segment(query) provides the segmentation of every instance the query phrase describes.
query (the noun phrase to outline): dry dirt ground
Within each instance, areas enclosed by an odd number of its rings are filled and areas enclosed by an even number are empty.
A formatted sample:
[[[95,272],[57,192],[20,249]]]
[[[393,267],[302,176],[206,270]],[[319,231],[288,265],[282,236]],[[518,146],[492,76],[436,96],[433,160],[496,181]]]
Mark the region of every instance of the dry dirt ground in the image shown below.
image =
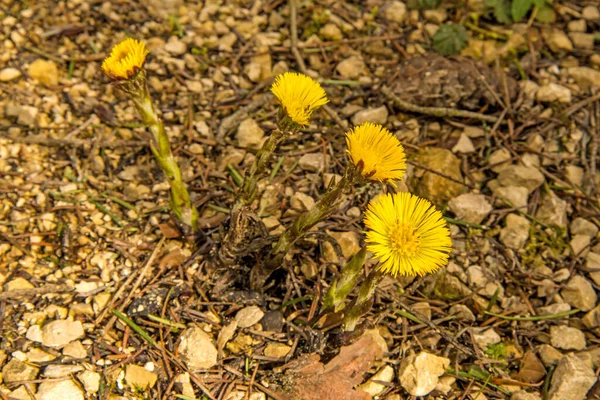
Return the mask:
[[[501,24],[479,1],[443,2],[432,9],[408,9],[402,1],[261,0],[23,1],[1,0],[0,15],[0,399],[369,399],[414,399],[417,395],[442,399],[580,400],[598,398],[597,372],[600,367],[600,307],[596,302],[600,279],[598,144],[600,140],[599,2],[595,0],[553,1],[554,23],[544,25],[529,14],[519,23]],[[419,279],[387,279],[380,286],[362,338],[354,344],[339,335],[340,315],[318,315],[323,294],[341,268],[339,254],[348,259],[363,242],[361,214],[367,202],[383,189],[375,185],[358,186],[345,196],[338,211],[297,247],[263,293],[250,293],[245,283],[256,256],[248,256],[235,270],[236,281],[219,290],[212,257],[225,231],[237,181],[267,134],[275,127],[276,105],[268,90],[274,76],[289,69],[306,73],[320,80],[332,102],[314,115],[311,125],[278,148],[269,178],[262,180],[256,208],[272,238],[317,199],[326,185],[346,165],[344,131],[363,120],[383,124],[403,141],[410,161],[406,179],[395,190],[410,190],[433,201],[444,213],[451,227],[454,250],[450,264],[437,274]],[[144,130],[130,101],[108,84],[99,67],[110,48],[128,35],[145,41],[151,52],[146,64],[152,94],[166,127],[201,219],[201,232],[193,243],[178,235],[168,211],[168,187],[143,138]],[[433,38],[440,25],[462,23],[471,38],[459,56],[441,56],[433,51]]]

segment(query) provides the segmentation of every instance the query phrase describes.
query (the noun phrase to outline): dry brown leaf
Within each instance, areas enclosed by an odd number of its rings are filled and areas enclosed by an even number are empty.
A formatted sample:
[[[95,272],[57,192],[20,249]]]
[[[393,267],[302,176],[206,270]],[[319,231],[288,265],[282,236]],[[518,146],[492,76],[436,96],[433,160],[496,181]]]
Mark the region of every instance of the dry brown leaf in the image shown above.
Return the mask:
[[[283,380],[285,383],[278,392],[283,398],[291,400],[368,400],[372,397],[366,393],[353,387],[363,382],[363,375],[368,371],[374,361],[382,358],[382,351],[371,335],[361,338],[350,346],[342,347],[339,354],[325,365],[321,363],[319,354],[310,354],[283,367],[286,369]]]
[[[534,383],[538,382],[542,380],[546,374],[546,370],[544,366],[537,356],[533,352],[529,350],[524,355],[521,363],[521,367],[518,373],[513,377],[516,379],[523,382]]]

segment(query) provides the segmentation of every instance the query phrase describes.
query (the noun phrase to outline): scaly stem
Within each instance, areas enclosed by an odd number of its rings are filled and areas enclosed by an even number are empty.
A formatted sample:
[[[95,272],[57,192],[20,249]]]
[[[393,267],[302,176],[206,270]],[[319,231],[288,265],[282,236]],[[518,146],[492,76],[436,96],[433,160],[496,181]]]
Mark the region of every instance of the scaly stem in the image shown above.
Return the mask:
[[[145,125],[149,128],[153,139],[150,147],[156,159],[169,181],[171,190],[170,195],[170,201],[171,209],[177,218],[184,224],[191,228],[192,232],[196,230],[197,226],[197,211],[192,205],[189,194],[182,179],[181,173],[178,165],[172,153],[166,132],[165,133],[163,122],[157,114],[148,90],[145,71],[141,70],[136,76],[129,80],[118,83],[119,87],[131,97]]]
[[[331,308],[335,312],[339,311],[343,306],[343,302],[352,289],[355,287],[360,275],[363,266],[367,251],[366,247],[363,247],[360,251],[351,258],[344,266],[341,271],[340,278],[333,282],[326,295],[323,302],[322,311],[325,311]]]
[[[336,209],[337,201],[346,188],[357,182],[361,172],[352,164],[346,170],[344,176],[335,185],[330,187],[324,195],[315,205],[312,209],[297,217],[293,224],[284,231],[279,240],[267,255],[263,263],[257,264],[252,271],[251,276],[251,284],[254,289],[260,289],[264,284],[271,273],[282,266],[284,258],[296,241],[309,231],[314,225],[328,217]]]
[[[342,331],[354,331],[361,317],[369,311],[373,304],[373,299],[376,288],[383,278],[385,274],[376,269],[373,269],[361,285],[359,291],[358,296],[351,305],[345,315],[342,325]]]

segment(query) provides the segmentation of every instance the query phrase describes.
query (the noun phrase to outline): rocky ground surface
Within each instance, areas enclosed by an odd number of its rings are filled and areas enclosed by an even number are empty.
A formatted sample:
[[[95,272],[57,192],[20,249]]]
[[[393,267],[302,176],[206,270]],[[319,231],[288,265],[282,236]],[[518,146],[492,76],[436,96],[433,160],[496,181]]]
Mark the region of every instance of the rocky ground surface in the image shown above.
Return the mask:
[[[600,141],[600,59],[598,43],[599,1],[553,1],[554,23],[544,24],[529,16],[520,23],[501,24],[476,1],[442,3],[432,9],[412,9],[400,1],[299,1],[296,10],[285,0],[7,1],[0,8],[0,397],[4,399],[286,399],[411,399],[417,397],[446,399],[580,400],[600,397],[597,372],[600,367],[600,266],[598,145]],[[268,90],[274,76],[289,69],[304,72],[321,81],[332,102],[314,115],[312,125],[282,145],[273,161],[273,173],[261,183],[257,214],[275,236],[299,213],[311,208],[330,180],[342,172],[346,162],[343,133],[354,124],[368,121],[385,125],[403,141],[410,161],[406,179],[397,187],[427,197],[445,212],[452,230],[454,249],[449,267],[422,279],[386,279],[378,291],[365,336],[350,346],[336,345],[339,316],[317,319],[321,295],[340,269],[339,250],[346,259],[358,251],[363,241],[361,215],[367,201],[382,190],[374,185],[356,188],[345,197],[336,215],[317,227],[330,238],[308,237],[290,257],[288,272],[276,274],[268,291],[243,298],[215,298],[211,252],[222,239],[237,180],[275,124],[276,105]],[[143,129],[131,103],[103,78],[99,64],[113,45],[128,35],[144,40],[152,53],[146,64],[151,88],[201,218],[202,233],[196,249],[178,235],[168,213],[168,187],[143,139]],[[434,54],[432,38],[441,25],[453,22],[465,25],[471,38],[460,56]],[[252,259],[236,271],[244,282]]]

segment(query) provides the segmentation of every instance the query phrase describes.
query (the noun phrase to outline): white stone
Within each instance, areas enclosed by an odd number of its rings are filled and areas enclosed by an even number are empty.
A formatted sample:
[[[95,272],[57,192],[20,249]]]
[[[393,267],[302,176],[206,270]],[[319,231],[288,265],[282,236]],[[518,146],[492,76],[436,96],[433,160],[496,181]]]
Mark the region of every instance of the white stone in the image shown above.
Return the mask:
[[[392,1],[383,6],[385,7],[383,13],[384,17],[389,20],[395,22],[400,23],[404,22],[406,15],[407,11],[407,7],[403,2],[399,1]]]
[[[36,400],[84,400],[85,396],[83,391],[73,380],[69,379],[67,380],[53,381],[43,382],[39,385]]]
[[[392,367],[388,365],[386,365],[369,379],[366,383],[359,385],[358,388],[373,397],[378,395],[387,389],[387,385],[378,382],[391,382],[394,376],[394,371]]]
[[[387,121],[388,116],[389,112],[386,106],[382,106],[377,108],[370,108],[359,111],[352,117],[352,123],[356,126],[363,124],[361,123],[369,122],[375,124],[384,125]]]
[[[42,334],[41,341],[44,346],[59,348],[63,347],[73,341],[84,337],[84,330],[81,321],[55,320],[43,326],[41,330]]]
[[[181,336],[179,345],[178,346],[178,352],[187,367],[194,371],[209,369],[217,363],[217,358],[218,352],[211,339],[201,328],[195,326],[185,330]]]
[[[505,220],[505,227],[501,229],[500,236],[501,242],[508,247],[517,250],[523,247],[529,236],[529,229],[530,223],[526,218],[516,214],[508,214]]]
[[[550,338],[552,346],[563,350],[583,350],[586,346],[585,336],[581,330],[563,325],[550,327]]]
[[[405,358],[401,363],[398,369],[398,374],[400,383],[404,389],[414,396],[424,396],[430,393],[437,385],[440,376],[444,374],[450,362],[448,358],[439,357],[429,353],[422,352],[417,355],[412,355]]]
[[[171,36],[168,41],[165,45],[165,50],[170,53],[176,56],[182,55],[186,53],[187,51],[187,45],[176,36]]]
[[[551,379],[550,388],[548,392],[548,400],[584,400],[589,389],[593,386],[596,381],[596,376],[590,365],[573,354],[568,354],[561,359],[558,364]]]
[[[18,78],[22,76],[22,74],[19,70],[15,68],[9,67],[10,68],[5,68],[1,70],[0,71],[0,82],[7,82]]]
[[[235,319],[239,328],[248,328],[254,325],[260,321],[264,317],[264,312],[257,306],[249,306],[244,308],[237,312]]]
[[[536,97],[539,102],[545,102],[547,103],[557,101],[568,105],[571,101],[572,94],[569,88],[553,83],[549,83],[538,90]]]
[[[561,291],[561,294],[566,303],[568,303],[571,307],[579,309],[583,311],[589,311],[596,305],[597,297],[596,293],[591,283],[585,278],[579,275],[574,275],[568,282]]]
[[[77,376],[83,385],[86,393],[98,393],[100,386],[100,381],[101,377],[99,373],[87,370],[82,372]]]
[[[452,199],[448,204],[449,208],[458,218],[471,223],[478,224],[482,222],[487,215],[492,211],[492,207],[483,194],[466,193]]]
[[[471,140],[468,135],[467,136],[464,132],[460,135],[459,139],[455,145],[451,150],[455,153],[467,154],[472,153],[476,150]]]
[[[241,122],[238,128],[236,139],[237,138],[240,147],[249,148],[258,148],[262,145],[265,132],[254,119],[248,118]]]
[[[339,73],[342,78],[349,79],[354,79],[359,77],[365,74],[366,69],[366,65],[362,57],[358,56],[353,56],[340,62],[336,67],[337,72]]]

